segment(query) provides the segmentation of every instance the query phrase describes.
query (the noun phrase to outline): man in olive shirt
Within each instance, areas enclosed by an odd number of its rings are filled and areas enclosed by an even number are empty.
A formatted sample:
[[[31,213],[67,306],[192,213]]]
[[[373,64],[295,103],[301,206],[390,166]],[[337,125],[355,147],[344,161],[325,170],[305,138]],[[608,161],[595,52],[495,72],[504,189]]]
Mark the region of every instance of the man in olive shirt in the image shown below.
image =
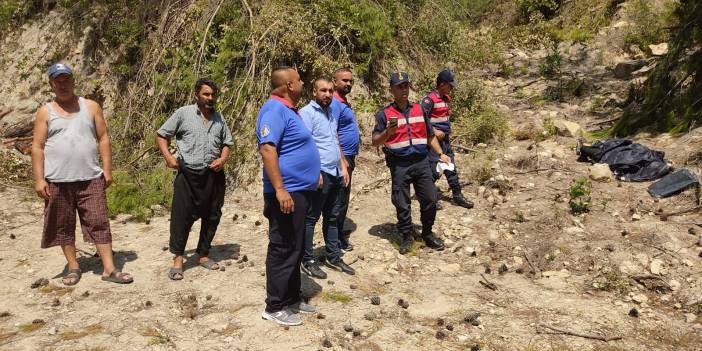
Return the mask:
[[[183,280],[183,257],[191,227],[198,218],[202,219],[199,239],[197,248],[198,262],[204,268],[214,270],[219,269],[219,265],[208,257],[211,244],[221,217],[221,210],[224,201],[225,185],[225,176],[222,170],[233,144],[232,135],[222,116],[215,110],[218,88],[214,81],[204,78],[197,81],[195,86],[196,104],[182,107],[169,118],[157,132],[156,141],[168,167],[178,170],[174,185],[174,191],[171,215],[169,249],[175,256],[173,266],[167,275],[173,280]],[[172,155],[168,149],[169,140],[175,135],[178,148],[178,157]]]

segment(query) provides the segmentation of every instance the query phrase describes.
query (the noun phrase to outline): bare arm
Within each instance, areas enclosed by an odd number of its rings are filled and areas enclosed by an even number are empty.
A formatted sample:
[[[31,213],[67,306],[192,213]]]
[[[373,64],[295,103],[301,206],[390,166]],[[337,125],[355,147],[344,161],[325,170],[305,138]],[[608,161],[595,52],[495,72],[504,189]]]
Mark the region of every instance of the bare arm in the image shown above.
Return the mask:
[[[218,171],[222,170],[226,162],[226,161],[230,154],[230,148],[228,145],[224,145],[221,151],[220,156],[220,157],[212,162],[207,166],[214,171]]]
[[[262,157],[263,165],[265,171],[276,193],[276,197],[280,205],[281,212],[288,214],[294,212],[294,203],[292,198],[285,188],[283,183],[282,174],[279,167],[279,161],[276,147],[271,144],[261,144],[259,147],[259,151]]]
[[[48,184],[44,177],[44,150],[48,132],[48,111],[46,107],[41,107],[37,112],[34,125],[33,139],[31,157],[33,174],[35,185],[35,190],[39,196],[45,199],[49,198]]]
[[[436,154],[441,156],[440,157],[441,161],[447,163],[451,163],[451,159],[446,155],[444,154],[436,136],[437,135],[433,135],[431,136],[430,137],[430,145],[433,150]]]
[[[93,113],[99,152],[102,160],[103,175],[107,186],[109,186],[112,182],[112,165],[111,142],[107,129],[106,121],[101,107],[95,101],[88,100],[89,109],[93,110]]]
[[[179,169],[179,165],[177,160],[170,152],[168,148],[169,142],[170,140],[163,137],[157,134],[156,138],[156,142],[160,152],[161,152],[165,160],[167,167],[174,169]]]

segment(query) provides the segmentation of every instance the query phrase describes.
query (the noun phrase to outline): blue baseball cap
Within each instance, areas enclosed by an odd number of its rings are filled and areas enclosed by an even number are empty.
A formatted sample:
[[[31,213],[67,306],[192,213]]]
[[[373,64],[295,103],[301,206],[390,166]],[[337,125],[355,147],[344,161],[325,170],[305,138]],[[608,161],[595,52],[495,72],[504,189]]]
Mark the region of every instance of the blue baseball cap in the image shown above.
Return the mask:
[[[72,69],[68,66],[62,63],[55,63],[55,64],[49,67],[48,72],[49,79],[53,79],[61,75],[66,74],[72,76],[73,76],[73,74]]]
[[[395,72],[391,74],[390,79],[390,85],[392,86],[399,85],[405,83],[410,83],[409,75],[405,72]]]
[[[443,82],[448,83],[453,87],[457,86],[456,85],[455,81],[455,77],[452,71],[448,69],[445,69],[440,72],[439,73],[437,77],[437,84]]]

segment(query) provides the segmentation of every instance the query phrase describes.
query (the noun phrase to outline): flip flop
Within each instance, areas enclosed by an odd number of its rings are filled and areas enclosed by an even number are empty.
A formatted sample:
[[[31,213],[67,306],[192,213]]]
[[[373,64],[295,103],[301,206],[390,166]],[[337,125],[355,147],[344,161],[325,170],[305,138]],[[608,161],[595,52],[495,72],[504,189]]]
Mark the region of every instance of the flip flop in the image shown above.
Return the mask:
[[[183,273],[183,269],[181,268],[172,267],[169,271],[168,276],[171,280],[181,280],[184,278]]]
[[[115,270],[108,276],[103,276],[102,279],[103,281],[107,281],[116,283],[121,284],[128,284],[133,282],[133,278],[131,277],[125,277],[129,274],[123,273],[117,270]]]
[[[211,259],[207,260],[199,265],[209,270],[217,270],[220,268],[217,262],[216,262]]]
[[[76,269],[68,269],[68,272],[62,279],[63,284],[67,286],[71,286],[75,285],[80,281],[82,274],[82,272],[80,268]],[[71,283],[66,283],[66,278],[70,278],[71,277],[75,277],[76,279]]]

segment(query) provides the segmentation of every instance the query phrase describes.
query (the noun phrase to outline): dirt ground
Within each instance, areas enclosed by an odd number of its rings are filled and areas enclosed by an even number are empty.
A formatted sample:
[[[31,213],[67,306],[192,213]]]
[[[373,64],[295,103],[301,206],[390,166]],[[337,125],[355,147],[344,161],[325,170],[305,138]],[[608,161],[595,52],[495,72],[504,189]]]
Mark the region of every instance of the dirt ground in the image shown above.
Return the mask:
[[[667,216],[660,215],[691,208],[697,203],[693,190],[657,202],[645,191],[649,183],[593,182],[591,212],[573,217],[568,210],[568,190],[574,180],[588,176],[588,165],[576,162],[574,137],[552,135],[540,138],[509,138],[500,143],[461,149],[457,162],[465,194],[477,204],[469,211],[444,201],[434,231],[446,240],[448,249],[437,253],[418,244],[408,256],[398,255],[394,208],[390,203],[389,174],[381,158],[367,144],[359,157],[348,224],[356,249],[344,256],[358,272],[352,277],[327,269],[328,280],[303,279],[303,293],[320,312],[305,317],[302,327],[284,328],[261,319],[265,294],[265,262],[267,223],[263,217],[260,185],[230,190],[211,256],[223,264],[224,271],[207,271],[188,262],[184,280],[176,283],[166,277],[171,257],[166,251],[169,224],[167,212],[155,216],[148,224],[131,222],[122,215],[112,221],[115,254],[119,268],[134,275],[135,283],[123,286],[100,281],[101,267],[93,247],[78,240],[83,278],[75,288],[64,288],[60,281],[65,263],[59,249],[40,250],[42,204],[28,188],[0,187],[0,294],[0,349],[7,350],[320,350],[702,350],[702,260],[699,245],[702,221],[698,212]],[[510,79],[487,73],[476,77],[508,116],[512,130],[525,130],[553,119],[575,120],[591,132],[607,125],[606,119],[617,115],[616,108],[605,114],[593,108],[593,99],[623,100],[629,82],[616,80],[601,66],[567,60],[565,69],[585,78],[586,92],[566,102],[535,102],[530,97],[541,95],[550,83],[536,80],[534,72]],[[676,167],[688,167],[699,174],[702,133],[699,129],[680,137],[640,135],[635,140],[663,151]],[[530,52],[528,58],[532,72],[542,57]],[[41,277],[49,280],[46,286],[32,287]],[[360,116],[366,131],[371,116]],[[413,206],[415,224],[419,218],[416,201]],[[194,249],[197,238],[193,234],[188,247]],[[484,185],[477,181],[483,173],[488,175]],[[568,49],[577,57],[583,49]],[[378,296],[380,304],[371,304],[371,298]],[[448,189],[442,178],[440,188]]]

